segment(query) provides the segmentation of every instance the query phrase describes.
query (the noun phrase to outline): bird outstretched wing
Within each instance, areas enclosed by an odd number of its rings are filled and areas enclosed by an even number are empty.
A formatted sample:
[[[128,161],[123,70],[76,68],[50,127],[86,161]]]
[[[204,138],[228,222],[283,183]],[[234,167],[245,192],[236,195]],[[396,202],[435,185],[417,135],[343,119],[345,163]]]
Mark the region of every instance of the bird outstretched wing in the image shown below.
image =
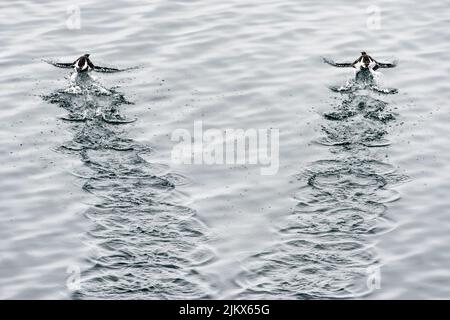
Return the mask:
[[[393,68],[397,66],[397,62],[395,61],[392,63],[383,63],[377,62],[377,65],[381,68]]]
[[[324,62],[335,67],[352,67],[352,63],[348,62],[344,62],[340,63],[336,62],[331,59],[324,57],[322,57],[323,62]]]
[[[64,63],[48,61],[44,61],[56,67],[61,68],[71,68],[75,65],[72,63]]]
[[[111,73],[123,71],[124,70],[122,70],[115,68],[104,67],[98,66],[94,66],[93,70],[97,72],[106,73]]]

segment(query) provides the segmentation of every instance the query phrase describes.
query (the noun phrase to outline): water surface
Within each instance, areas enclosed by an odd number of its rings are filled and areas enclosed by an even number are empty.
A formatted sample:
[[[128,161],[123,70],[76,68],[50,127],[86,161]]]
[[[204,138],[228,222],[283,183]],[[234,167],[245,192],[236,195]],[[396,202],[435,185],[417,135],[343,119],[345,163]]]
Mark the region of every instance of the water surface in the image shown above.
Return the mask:
[[[349,1],[155,1],[147,3],[137,1],[99,2],[77,1],[81,15],[80,29],[67,28],[68,6],[54,1],[1,3],[1,125],[0,298],[123,298],[271,298],[275,299],[332,298],[449,298],[449,175],[450,153],[447,146],[450,92],[448,82],[449,22],[446,2],[374,1],[381,11],[380,30],[367,29],[367,6]],[[178,165],[171,162],[172,132],[180,127],[190,130],[199,119],[206,128],[280,128],[280,169],[275,176],[261,176],[259,166]],[[362,49],[378,60],[400,60],[397,69],[381,69],[381,87],[398,89],[398,93],[389,95],[361,89],[351,94],[333,92],[329,86],[341,86],[354,76],[352,70],[335,68],[321,62],[322,55],[341,61],[355,60]],[[41,60],[71,61],[87,51],[96,65],[136,69],[112,74],[96,73],[95,78],[82,83],[80,91],[71,91],[70,70],[53,67]],[[83,284],[79,290],[67,286],[72,267],[80,268]],[[380,270],[380,289],[367,287],[368,270]]]

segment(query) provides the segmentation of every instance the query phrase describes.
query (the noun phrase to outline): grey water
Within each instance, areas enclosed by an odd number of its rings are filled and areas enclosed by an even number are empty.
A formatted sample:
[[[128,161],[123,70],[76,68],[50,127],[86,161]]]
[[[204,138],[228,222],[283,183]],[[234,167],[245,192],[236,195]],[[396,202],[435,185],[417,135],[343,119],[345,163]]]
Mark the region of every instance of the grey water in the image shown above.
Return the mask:
[[[0,299],[338,299],[450,299],[450,224],[448,123],[450,27],[447,1],[374,1],[370,4],[351,1],[129,1],[103,2],[86,0],[68,5],[57,1],[0,2],[1,123],[0,128]],[[193,130],[194,122],[201,120],[205,129],[279,129],[279,171],[273,175],[261,175],[259,165],[179,164],[171,160],[172,134],[176,129]],[[377,70],[375,80],[367,82],[351,68],[336,68],[322,62],[322,57],[351,63],[363,49],[378,61],[399,61],[397,68]],[[50,62],[69,62],[88,52],[94,64],[125,70],[112,73],[94,72],[76,77],[72,70],[54,67]],[[370,25],[375,16],[378,26]]]

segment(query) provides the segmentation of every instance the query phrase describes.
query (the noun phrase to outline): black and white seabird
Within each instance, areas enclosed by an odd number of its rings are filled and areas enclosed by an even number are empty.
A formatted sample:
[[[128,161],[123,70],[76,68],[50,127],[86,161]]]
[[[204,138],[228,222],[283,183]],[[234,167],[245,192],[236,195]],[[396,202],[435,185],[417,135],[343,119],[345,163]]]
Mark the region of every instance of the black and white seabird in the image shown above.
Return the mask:
[[[385,63],[379,62],[374,59],[370,56],[364,51],[362,51],[360,57],[351,64],[352,67],[355,67],[356,64],[361,63],[360,69],[361,68],[367,68],[371,69],[375,71],[380,68],[392,68],[396,67],[397,63],[395,60],[393,63]],[[374,63],[374,65],[370,64]]]
[[[322,58],[324,62],[331,65],[335,67],[352,67],[356,68],[357,63],[361,63],[358,69],[369,69],[376,70],[379,68],[392,68],[397,66],[397,62],[395,61],[391,63],[385,63],[379,62],[374,59],[370,56],[364,51],[362,51],[360,57],[352,63],[348,62],[336,62],[331,59],[323,57]]]
[[[352,67],[355,67],[355,65],[361,62],[362,63],[361,67],[364,68],[369,68],[369,67],[371,63],[375,63],[375,66],[373,66],[372,70],[377,70],[379,67],[379,63],[365,52],[366,51],[362,51],[360,57],[352,63]]]
[[[77,73],[85,72],[91,70],[95,69],[95,67],[93,63],[91,62],[89,58],[90,54],[84,54],[84,55],[75,60],[72,64],[72,65],[75,69]]]
[[[107,67],[98,66],[93,64],[89,58],[90,54],[85,54],[71,63],[55,62],[43,60],[56,67],[63,68],[74,68],[77,73],[84,73],[88,71],[94,71],[104,73],[111,73],[129,70],[133,68],[124,69],[120,69]]]

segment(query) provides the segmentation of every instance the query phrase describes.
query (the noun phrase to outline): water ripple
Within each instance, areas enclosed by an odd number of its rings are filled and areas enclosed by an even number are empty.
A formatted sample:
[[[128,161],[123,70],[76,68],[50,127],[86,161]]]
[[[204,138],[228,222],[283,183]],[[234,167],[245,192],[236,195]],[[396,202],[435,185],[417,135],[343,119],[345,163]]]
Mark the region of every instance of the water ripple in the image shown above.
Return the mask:
[[[193,210],[174,201],[175,186],[188,180],[182,176],[168,172],[162,173],[158,165],[147,162],[141,155],[151,154],[152,149],[127,137],[126,130],[115,124],[130,122],[119,113],[121,105],[131,104],[119,91],[102,87],[97,81],[88,76],[81,79],[77,78],[65,90],[57,90],[42,98],[66,110],[68,114],[64,119],[72,122],[73,139],[62,144],[58,151],[78,155],[85,167],[72,173],[82,181],[82,189],[94,195],[97,200],[84,214],[92,223],[92,228],[87,232],[84,242],[92,251],[88,259],[91,267],[82,273],[81,287],[73,292],[73,298],[124,298],[128,299],[207,298],[211,291],[203,276],[194,268],[214,260],[214,254],[205,244],[208,239],[208,230],[202,222],[198,220]]]
[[[323,136],[318,140],[320,144],[331,147],[333,158],[318,160],[308,165],[296,178],[302,185],[294,195],[297,204],[292,212],[279,225],[280,242],[263,252],[254,255],[244,263],[244,271],[235,279],[241,290],[238,297],[258,299],[276,296],[281,299],[348,298],[360,297],[369,293],[375,289],[367,281],[371,271],[379,267],[381,262],[374,247],[376,236],[394,229],[396,224],[387,215],[387,204],[399,199],[401,195],[392,187],[407,180],[406,176],[397,173],[394,166],[381,160],[375,153],[371,152],[371,147],[388,146],[386,123],[396,120],[394,114],[390,111],[387,103],[367,95],[352,94],[343,99],[333,110],[324,114],[325,122],[322,127]]]

